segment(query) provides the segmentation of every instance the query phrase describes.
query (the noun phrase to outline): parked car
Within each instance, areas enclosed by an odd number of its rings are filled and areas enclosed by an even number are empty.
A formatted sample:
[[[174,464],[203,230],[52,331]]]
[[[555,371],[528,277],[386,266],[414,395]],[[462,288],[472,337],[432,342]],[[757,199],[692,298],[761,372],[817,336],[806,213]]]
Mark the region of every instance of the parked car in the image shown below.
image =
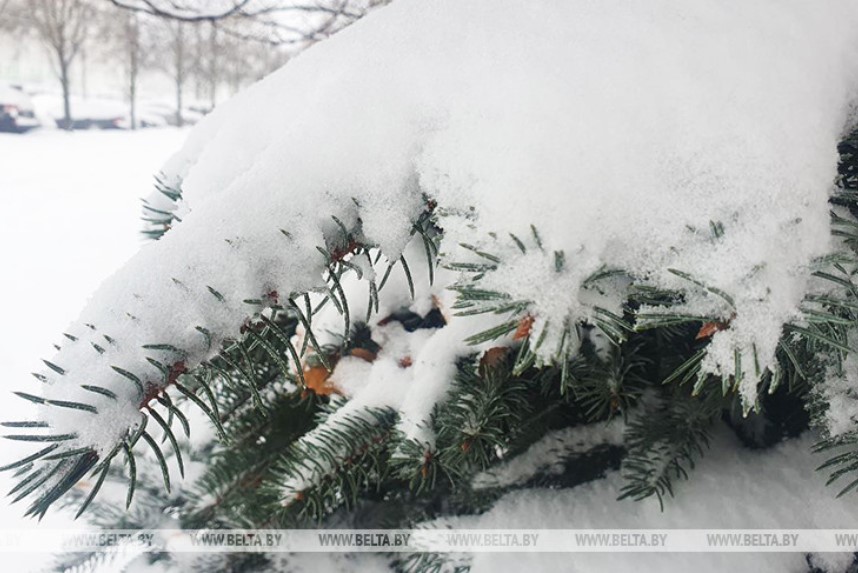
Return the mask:
[[[76,130],[97,129],[118,129],[122,130],[131,128],[131,120],[125,103],[111,100],[93,98],[88,100],[78,100],[73,102],[72,109],[73,116],[72,123],[72,129]],[[150,108],[144,104],[138,107],[137,114],[137,127],[142,128],[162,127],[175,124],[175,110],[163,114],[160,108]],[[63,127],[64,123],[62,119],[56,119],[58,127]]]
[[[103,129],[124,129],[125,120],[122,116],[103,118],[95,117],[73,118],[71,121],[71,129],[76,130]],[[66,129],[66,123],[64,119],[60,118],[56,120],[57,127]]]
[[[157,114],[151,113],[144,109],[137,111],[137,117],[138,127],[143,128],[164,127],[170,124],[164,118]],[[128,127],[130,128],[130,116],[127,120]]]
[[[45,97],[45,108],[49,114],[54,117],[57,127],[64,129],[82,130],[95,129],[123,129],[126,114],[125,107],[121,102],[103,98],[92,98],[84,99],[72,96],[70,103],[72,115],[69,126],[63,116],[63,101],[59,96],[54,95]]]
[[[140,108],[142,114],[159,117],[168,125],[173,126],[177,125],[177,119],[176,107],[172,104],[161,101],[148,101],[141,103]],[[208,112],[198,107],[188,107],[183,107],[182,114],[182,123],[187,126],[194,125]]]
[[[0,85],[0,132],[24,133],[41,125],[36,117],[33,104],[28,95],[17,87]]]

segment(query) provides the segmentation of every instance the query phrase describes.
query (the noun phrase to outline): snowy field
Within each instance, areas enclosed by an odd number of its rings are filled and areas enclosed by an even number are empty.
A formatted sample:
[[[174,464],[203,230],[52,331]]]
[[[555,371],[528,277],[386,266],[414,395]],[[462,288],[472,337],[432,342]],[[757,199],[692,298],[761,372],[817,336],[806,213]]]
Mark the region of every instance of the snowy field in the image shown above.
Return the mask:
[[[68,133],[50,129],[23,135],[0,134],[0,191],[5,219],[0,229],[0,257],[4,268],[0,288],[0,314],[5,327],[0,339],[0,372],[4,391],[0,406],[0,420],[27,419],[28,404],[10,395],[10,390],[32,390],[36,382],[29,373],[42,367],[38,359],[54,352],[51,345],[80,311],[92,291],[142,245],[139,198],[151,192],[152,177],[170,154],[180,146],[187,132],[170,128],[137,132],[103,131]],[[0,506],[0,530],[37,526],[32,520],[21,520],[26,501],[9,507],[7,499]],[[3,571],[33,571],[50,559],[50,555],[11,555],[4,557]],[[13,442],[0,442],[0,465],[10,462],[27,449]],[[71,528],[70,521],[50,511],[40,527]],[[8,474],[0,475],[0,490],[7,491],[11,486]]]

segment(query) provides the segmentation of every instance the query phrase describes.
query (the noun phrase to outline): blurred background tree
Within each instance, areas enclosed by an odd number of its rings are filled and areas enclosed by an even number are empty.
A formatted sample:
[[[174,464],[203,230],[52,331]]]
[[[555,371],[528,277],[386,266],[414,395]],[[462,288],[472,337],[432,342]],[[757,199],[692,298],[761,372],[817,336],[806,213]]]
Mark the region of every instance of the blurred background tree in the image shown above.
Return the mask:
[[[0,0],[0,82],[24,87],[29,93],[44,93],[59,88],[62,103],[54,113],[60,128],[81,127],[72,120],[83,113],[77,99],[89,100],[96,96],[124,100],[128,127],[135,129],[145,124],[140,99],[169,100],[172,107],[167,122],[180,126],[193,121],[195,113],[209,111],[215,104],[286,63],[289,58],[314,43],[330,36],[390,0],[317,0],[309,3],[292,0],[218,0],[207,2],[196,0]]]

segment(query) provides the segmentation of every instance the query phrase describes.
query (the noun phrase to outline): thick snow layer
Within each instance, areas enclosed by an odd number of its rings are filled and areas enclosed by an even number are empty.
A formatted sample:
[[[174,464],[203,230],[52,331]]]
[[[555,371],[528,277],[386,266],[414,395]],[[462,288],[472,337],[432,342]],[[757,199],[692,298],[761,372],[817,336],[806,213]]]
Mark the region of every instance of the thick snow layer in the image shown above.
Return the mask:
[[[826,383],[815,389],[825,408],[824,420],[828,435],[834,437],[841,436],[854,429],[858,419],[858,358],[853,353],[846,357],[842,367],[842,373],[830,372]]]
[[[324,261],[316,249],[337,237],[336,217],[395,261],[407,244],[413,223],[428,197],[437,202],[447,252],[459,242],[476,243],[505,261],[484,282],[531,302],[536,330],[548,328],[545,350],[556,348],[563,322],[587,319],[594,309],[581,284],[602,267],[626,269],[639,281],[688,293],[688,311],[731,320],[730,328],[714,334],[704,368],[714,373],[732,373],[737,350],[748,364],[770,365],[783,322],[794,318],[806,289],[810,262],[829,251],[827,198],[835,171],[837,146],[858,88],[858,4],[851,0],[651,1],[400,0],[307,52],[215,111],[194,130],[185,147],[165,168],[167,177],[184,182],[186,215],[163,239],[146,247],[102,287],[69,331],[75,338],[51,359],[65,374],[45,370],[48,397],[97,405],[100,416],[74,410],[44,412],[59,433],[76,431],[79,443],[107,451],[139,417],[137,390],[110,367],[119,366],[150,382],[162,377],[146,358],[192,366],[207,358],[224,338],[235,337],[251,309],[242,301],[271,292],[301,292],[322,288]],[[521,255],[506,233],[527,237],[531,225],[538,227],[546,254],[535,248]],[[79,389],[81,383],[109,388],[121,398],[116,402]],[[625,293],[615,288],[600,304],[615,312]],[[756,396],[756,378],[748,375],[741,390],[749,405]],[[413,391],[429,402],[444,392],[414,384]],[[564,251],[566,266],[555,271],[553,251]],[[183,352],[141,348],[145,345],[172,345]],[[212,350],[197,326],[214,333]],[[711,225],[723,225],[723,236],[715,237]]]
[[[825,382],[815,387],[813,393],[816,402],[815,407],[823,409],[822,424],[828,437],[840,437],[854,430],[858,420],[858,357],[853,352],[846,356],[841,365],[833,364],[829,365]],[[855,330],[850,330],[848,337],[849,343],[854,344],[858,335]]]
[[[724,429],[716,436],[711,449],[694,470],[690,480],[674,482],[676,498],[667,500],[662,513],[655,498],[639,502],[615,500],[623,478],[613,471],[606,478],[568,489],[529,489],[512,492],[499,500],[492,509],[483,515],[444,519],[426,525],[435,527],[486,528],[610,529],[615,528],[712,529],[849,528],[854,526],[856,507],[854,499],[835,499],[821,481],[813,479],[814,467],[820,462],[809,453],[814,438],[810,435],[781,444],[765,452],[740,448],[732,434]],[[534,571],[635,571],[640,573],[668,571],[781,573],[807,571],[806,556],[800,553],[757,553],[655,554],[611,553],[597,554],[481,553],[472,555],[472,573]],[[831,573],[845,572],[851,560],[849,555],[814,555],[814,563]]]

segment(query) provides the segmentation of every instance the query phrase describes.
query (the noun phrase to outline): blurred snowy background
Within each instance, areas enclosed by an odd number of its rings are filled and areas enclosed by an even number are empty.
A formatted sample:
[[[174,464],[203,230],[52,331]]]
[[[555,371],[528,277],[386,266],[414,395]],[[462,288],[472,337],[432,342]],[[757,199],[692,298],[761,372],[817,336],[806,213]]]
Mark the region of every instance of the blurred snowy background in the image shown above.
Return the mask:
[[[28,404],[13,397],[10,390],[24,390],[36,383],[29,373],[42,367],[37,357],[51,354],[54,334],[64,331],[97,286],[142,245],[139,198],[151,192],[153,177],[167,158],[181,146],[188,129],[221,102],[285,63],[293,55],[354,21],[382,1],[374,0],[320,0],[308,2],[245,0],[0,0],[0,191],[5,219],[0,228],[0,260],[4,261],[0,289],[0,317],[8,327],[0,337],[0,371],[4,393],[0,403],[0,419],[25,419]],[[51,565],[52,555],[5,554],[4,571],[39,571]],[[0,500],[0,531],[37,527],[36,521],[20,519],[26,507]],[[0,466],[20,456],[27,444],[0,441]],[[39,527],[65,528],[86,526],[71,521],[70,516],[51,512]],[[0,473],[0,492],[12,488],[11,475]]]
[[[309,41],[280,41],[278,21],[270,22],[270,33],[258,33],[258,18],[242,18],[238,26],[217,20],[196,20],[201,16],[222,14],[224,2],[191,2],[186,4],[204,6],[199,11],[184,11],[175,18],[160,17],[151,13],[160,3],[116,0],[0,0],[0,130],[10,127],[9,113],[35,111],[35,123],[22,122],[22,129],[37,125],[48,128],[69,124],[76,129],[93,127],[128,129],[194,123],[220,101],[283,64],[296,51],[306,46]],[[317,23],[302,16],[295,30],[315,30]],[[278,13],[283,22],[291,22],[288,12]],[[172,1],[168,6],[182,6]]]
[[[0,361],[4,394],[0,400],[0,419],[26,418],[27,402],[15,399],[8,390],[23,389],[37,383],[28,373],[41,367],[37,357],[49,355],[56,333],[62,332],[75,317],[93,290],[139,248],[142,239],[139,230],[139,197],[149,192],[151,179],[167,156],[181,144],[186,130],[174,128],[140,131],[92,131],[76,133],[45,129],[22,136],[0,132],[0,187],[6,220],[0,228],[0,256],[4,263],[3,279],[0,283],[0,315],[9,327],[0,341]],[[22,504],[10,505],[8,496],[0,504],[0,530],[37,527],[35,520],[20,518],[26,508]],[[8,555],[3,557],[10,571],[29,571],[49,562],[51,555]],[[4,464],[27,451],[26,444],[6,441],[0,445],[0,459]],[[51,513],[40,527],[68,528],[85,526],[72,523],[68,516]],[[0,474],[0,490],[7,491],[14,485],[8,473]]]

